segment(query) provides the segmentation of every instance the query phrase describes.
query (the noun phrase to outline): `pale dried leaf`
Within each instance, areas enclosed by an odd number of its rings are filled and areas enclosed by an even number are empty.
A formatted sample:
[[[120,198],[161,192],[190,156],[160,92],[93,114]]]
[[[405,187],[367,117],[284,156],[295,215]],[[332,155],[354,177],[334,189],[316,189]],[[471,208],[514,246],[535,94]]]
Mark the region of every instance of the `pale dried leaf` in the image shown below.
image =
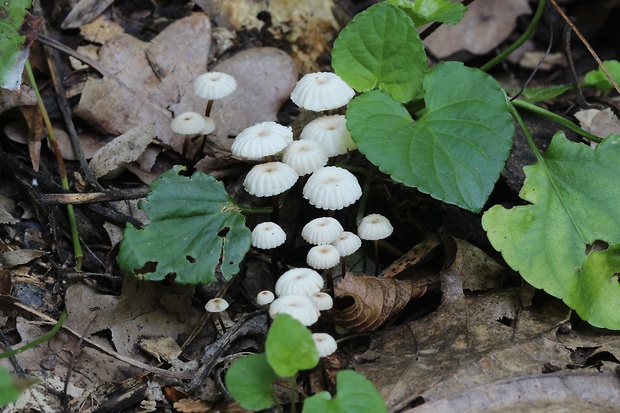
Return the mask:
[[[461,288],[465,290],[478,291],[499,288],[502,280],[499,274],[505,269],[480,249],[463,240],[450,236],[443,236],[442,240],[445,252],[444,268],[443,272],[449,272],[457,275],[459,280],[462,280]]]
[[[464,18],[457,24],[453,26],[443,25],[424,41],[427,48],[438,58],[445,58],[459,51],[467,51],[479,55],[490,52],[508,37],[515,27],[517,17],[524,14],[529,14],[531,11],[527,0],[498,1],[494,0],[477,0],[469,5]]]
[[[124,30],[121,25],[111,19],[109,14],[102,14],[90,23],[80,26],[80,33],[84,38],[84,39],[93,43],[102,44],[110,40],[119,35],[124,34]]]
[[[7,268],[10,268],[26,264],[33,260],[48,253],[40,250],[24,249],[9,251],[0,254],[0,266]]]
[[[190,413],[206,413],[212,411],[213,407],[210,403],[200,400],[186,398],[175,402],[173,406],[175,410],[179,412]]]
[[[159,338],[144,339],[139,342],[140,348],[157,359],[159,361],[164,360],[170,363],[178,358],[182,351],[177,342],[171,337],[163,337]]]
[[[0,115],[10,109],[20,106],[32,106],[36,105],[36,97],[34,91],[29,86],[22,84],[19,89],[13,91],[5,88],[0,88]]]
[[[100,136],[90,133],[82,133],[77,137],[85,159],[91,159],[97,151],[99,151],[105,144]],[[60,151],[64,160],[77,160],[78,158],[75,153],[68,133],[61,129],[57,128],[53,128]]]
[[[10,198],[0,194],[0,224],[14,224],[18,222],[18,220],[15,216],[15,202]]]
[[[604,138],[612,134],[620,134],[620,120],[610,108],[607,108],[602,110],[594,109],[580,110],[573,115],[580,121],[580,125],[584,130],[602,138]]]
[[[124,134],[116,138],[99,150],[93,157],[89,164],[89,168],[96,178],[103,177],[119,168],[123,168],[126,163],[134,161],[140,157],[152,140],[155,133],[155,124],[145,124],[133,128]]]
[[[80,0],[69,13],[61,24],[61,28],[65,29],[76,28],[92,21],[102,13],[113,3],[113,0]]]

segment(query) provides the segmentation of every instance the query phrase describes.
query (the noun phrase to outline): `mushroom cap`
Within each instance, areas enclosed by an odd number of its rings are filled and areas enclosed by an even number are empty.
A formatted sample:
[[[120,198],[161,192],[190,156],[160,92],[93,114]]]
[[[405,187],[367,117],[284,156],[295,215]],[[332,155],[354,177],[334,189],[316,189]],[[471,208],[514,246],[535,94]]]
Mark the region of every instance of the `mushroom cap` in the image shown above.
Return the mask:
[[[361,239],[368,240],[380,240],[388,237],[393,231],[393,227],[390,222],[385,216],[378,214],[369,214],[363,218],[358,227],[358,234]]]
[[[328,154],[325,148],[320,142],[311,140],[298,140],[290,143],[282,152],[282,162],[283,162],[289,165],[301,176],[313,172],[321,167],[326,165],[328,160]]]
[[[337,265],[340,261],[340,255],[337,249],[333,245],[327,244],[325,245],[318,245],[311,248],[308,253],[306,260],[309,266],[313,268],[321,270],[326,269],[332,268]]]
[[[274,301],[275,297],[274,293],[268,290],[263,290],[257,294],[256,301],[257,299],[257,304],[263,306],[271,303]]]
[[[170,125],[173,132],[180,134],[187,135],[203,134],[204,130],[208,129],[209,123],[202,114],[190,111],[188,112],[184,112],[177,116],[172,120]]]
[[[283,244],[286,239],[286,235],[283,229],[277,224],[273,222],[264,222],[257,225],[251,233],[252,242],[252,246],[261,249],[270,249],[275,248]]]
[[[300,140],[308,140],[320,142],[325,148],[329,157],[331,157],[346,153],[350,150],[356,149],[357,145],[352,139],[351,134],[346,127],[346,119],[344,115],[332,115],[330,116],[323,116],[315,119],[307,124],[302,131],[300,135]]]
[[[281,162],[270,162],[261,164],[255,165],[247,174],[243,185],[247,192],[255,196],[264,197],[277,195],[287,190],[293,186],[297,180],[298,176],[294,169],[287,165]]]
[[[333,166],[318,168],[309,178],[303,189],[303,196],[315,207],[327,210],[338,210],[348,206],[356,202],[362,196],[362,191],[356,177],[351,173],[345,169]]]
[[[287,314],[299,321],[306,326],[310,326],[318,321],[319,312],[314,305],[308,296],[297,294],[292,294],[279,297],[272,302],[269,309],[270,317],[275,319],[279,314]]]
[[[212,118],[205,116],[204,118],[206,123],[205,127],[201,132],[201,134],[206,135],[212,132],[216,129],[216,127],[215,123]]]
[[[212,100],[224,98],[233,92],[237,88],[237,83],[234,77],[225,73],[219,72],[208,72],[198,76],[194,82],[193,88],[196,95],[204,99]]]
[[[313,333],[312,336],[314,342],[320,357],[325,357],[330,355],[334,353],[337,349],[337,344],[334,338],[328,334],[324,333]]]
[[[313,245],[320,245],[329,244],[335,240],[344,230],[342,226],[335,218],[327,217],[319,217],[321,218],[316,218],[307,223],[302,229],[301,235],[304,240]]]
[[[278,278],[275,287],[275,292],[277,296],[283,296],[293,294],[299,294],[307,296],[319,291],[323,288],[324,281],[321,275],[317,272],[309,268],[296,268],[287,271]]]
[[[233,142],[231,150],[234,155],[249,158],[255,159],[273,155],[283,150],[293,139],[292,128],[281,125],[274,122],[261,122],[247,128],[240,132]]]
[[[228,302],[225,299],[221,298],[213,298],[207,302],[205,306],[205,310],[208,312],[214,313],[218,313],[223,311],[227,309],[229,306]]]
[[[353,233],[348,231],[344,231],[336,240],[331,243],[338,251],[341,257],[344,257],[352,254],[358,250],[361,246],[361,239],[357,235]]]
[[[328,72],[318,72],[304,75],[296,84],[291,94],[291,100],[300,107],[306,109],[316,111],[321,111],[335,109],[345,105],[354,97],[355,91],[350,87],[338,76],[334,73]]]
[[[333,300],[331,296],[327,293],[323,292],[318,292],[313,294],[309,297],[315,306],[319,311],[323,311],[330,310],[333,306]]]

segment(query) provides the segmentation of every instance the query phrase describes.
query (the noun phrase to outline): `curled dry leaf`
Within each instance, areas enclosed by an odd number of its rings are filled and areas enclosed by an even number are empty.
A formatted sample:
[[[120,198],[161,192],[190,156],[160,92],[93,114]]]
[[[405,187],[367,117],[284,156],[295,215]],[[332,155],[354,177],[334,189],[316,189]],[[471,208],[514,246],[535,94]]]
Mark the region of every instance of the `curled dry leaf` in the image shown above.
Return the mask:
[[[373,331],[380,327],[390,318],[400,312],[411,299],[420,297],[430,291],[437,291],[439,287],[439,276],[429,274],[415,279],[398,280],[393,278],[377,277],[347,273],[345,277],[339,282],[335,289],[334,307],[329,313],[330,318],[335,323],[355,332]]]

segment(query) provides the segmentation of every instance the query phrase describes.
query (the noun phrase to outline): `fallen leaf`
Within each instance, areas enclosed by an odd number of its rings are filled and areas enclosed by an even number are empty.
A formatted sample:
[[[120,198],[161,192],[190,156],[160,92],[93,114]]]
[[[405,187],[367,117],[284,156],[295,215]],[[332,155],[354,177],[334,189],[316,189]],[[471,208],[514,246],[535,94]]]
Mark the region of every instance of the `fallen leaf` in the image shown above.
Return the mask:
[[[135,161],[145,150],[152,140],[155,132],[155,124],[145,124],[136,127],[116,138],[96,152],[89,164],[90,169],[94,176],[98,178],[111,175],[114,176],[116,172],[123,170],[126,163]]]
[[[26,264],[31,261],[48,253],[46,251],[26,249],[20,249],[12,251],[5,252],[0,254],[0,266],[7,268],[11,268],[17,266]]]
[[[507,38],[516,26],[516,20],[518,16],[531,13],[531,11],[527,0],[502,1],[488,0],[478,0],[469,5],[464,17],[457,25],[451,26],[444,25],[440,27],[430,36],[424,42],[427,48],[439,59],[445,58],[456,52],[464,50],[479,55],[487,53],[491,51]]]
[[[113,0],[80,0],[72,9],[61,24],[62,29],[78,28],[83,25],[92,21],[105,11],[105,9],[113,3]]]
[[[612,134],[620,134],[620,120],[610,108],[607,108],[602,110],[594,109],[590,109],[577,111],[574,115],[580,122],[580,126],[585,130],[599,137],[604,138]]]

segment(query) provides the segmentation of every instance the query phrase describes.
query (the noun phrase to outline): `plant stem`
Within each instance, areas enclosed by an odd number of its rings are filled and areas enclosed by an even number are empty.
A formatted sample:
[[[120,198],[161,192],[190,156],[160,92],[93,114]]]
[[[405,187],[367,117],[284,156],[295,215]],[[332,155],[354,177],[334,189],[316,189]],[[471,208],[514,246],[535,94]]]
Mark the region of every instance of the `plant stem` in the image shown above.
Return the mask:
[[[59,331],[63,324],[67,316],[66,308],[62,313],[58,321],[50,331],[44,335],[33,341],[21,347],[4,353],[0,353],[0,359],[10,357],[16,355],[34,347],[37,346],[50,339]]]
[[[296,379],[297,375],[296,374],[290,377],[290,386],[291,390],[290,395],[290,411],[291,413],[295,413],[296,411]]]
[[[37,100],[37,104],[44,121],[48,135],[49,141],[52,147],[58,163],[60,179],[64,189],[70,189],[68,181],[67,174],[63,158],[57,141],[47,112],[36,83],[29,60],[25,64],[25,69],[36,96]],[[79,240],[79,236],[73,205],[67,204],[67,212],[72,238],[76,263],[75,268],[78,272],[82,269],[83,254]]]
[[[527,141],[529,145],[533,151],[538,161],[542,163],[543,161],[542,155],[536,146],[533,138],[530,132],[517,110],[513,104],[514,102],[510,102],[507,98],[507,102],[509,110],[523,131]]]
[[[588,132],[587,132],[572,122],[561,116],[535,105],[522,100],[517,99],[510,102],[516,107],[518,107],[548,118],[568,128],[578,134],[592,141],[596,142],[600,142],[603,140],[601,138]]]
[[[534,16],[532,20],[523,34],[512,44],[506,49],[499,54],[481,67],[480,66],[480,70],[485,72],[489,70],[500,62],[506,57],[519,47],[531,36],[538,24],[543,14],[546,0],[540,0]]]

